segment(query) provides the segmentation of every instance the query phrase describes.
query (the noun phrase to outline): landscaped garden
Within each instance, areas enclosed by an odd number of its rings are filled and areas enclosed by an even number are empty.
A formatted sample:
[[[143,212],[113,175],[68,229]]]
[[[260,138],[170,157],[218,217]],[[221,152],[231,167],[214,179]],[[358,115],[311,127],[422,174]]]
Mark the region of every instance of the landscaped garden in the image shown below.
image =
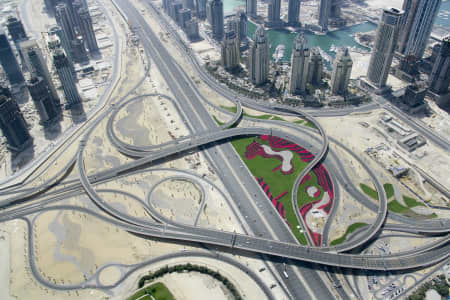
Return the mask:
[[[268,136],[261,136],[259,137],[252,137],[233,140],[232,143],[246,165],[254,176],[269,199],[276,208],[279,213],[285,220],[298,240],[302,244],[307,244],[307,240],[299,223],[291,203],[292,191],[296,179],[301,172],[314,157],[309,151],[289,141],[280,138]],[[330,196],[330,200],[319,208],[323,210],[327,215],[332,205],[333,195],[332,186],[328,173],[322,165],[320,165],[304,177],[299,187],[297,200],[299,209],[307,212],[312,209],[312,204],[320,202],[326,191]],[[320,238],[314,240],[320,244]]]

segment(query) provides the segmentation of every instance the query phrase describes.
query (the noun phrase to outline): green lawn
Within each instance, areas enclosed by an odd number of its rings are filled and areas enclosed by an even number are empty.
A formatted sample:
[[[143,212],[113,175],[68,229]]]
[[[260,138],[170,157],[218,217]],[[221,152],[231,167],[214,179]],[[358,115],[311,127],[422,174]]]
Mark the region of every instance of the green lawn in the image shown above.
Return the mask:
[[[127,300],[134,300],[138,299],[143,296],[151,294],[156,300],[176,300],[167,288],[163,283],[156,283],[146,287],[145,287],[137,292]],[[151,299],[150,295],[142,298],[140,299],[144,300]]]
[[[397,200],[393,200],[388,203],[388,209],[393,212],[400,213],[408,217],[410,217],[418,219],[426,219],[437,218],[437,215],[434,213],[427,215],[418,214],[409,208],[420,206],[424,205],[420,203],[413,199],[406,196],[403,196],[408,207],[406,207],[400,204]],[[406,201],[405,197],[409,199]]]
[[[346,230],[344,234],[344,235],[337,239],[333,240],[330,244],[331,245],[335,245],[342,244],[346,239],[348,235],[356,231],[357,229],[362,227],[368,225],[367,223],[359,222],[358,223],[354,223],[349,226]]]
[[[398,213],[403,213],[409,210],[409,208],[402,205],[396,200],[394,199],[388,203],[388,209],[393,212]]]
[[[282,121],[288,122],[288,121],[279,116],[273,115],[263,114],[265,115],[252,115],[245,112],[245,110],[244,109],[243,114],[244,116],[257,119],[271,120]],[[313,124],[308,121],[304,120],[296,120],[298,121],[294,121],[294,123],[299,124],[310,127],[316,129],[316,128]],[[236,106],[232,107],[224,106],[220,106],[223,108],[231,112],[235,113],[237,112],[237,108]]]
[[[298,174],[306,167],[307,163],[303,162],[297,154],[294,154],[292,162],[294,166],[294,172],[287,175],[282,174],[280,171],[273,172],[271,171],[281,164],[281,161],[274,158],[263,158],[259,155],[251,160],[245,158],[246,147],[255,140],[262,144],[270,145],[269,143],[256,137],[250,137],[248,138],[236,139],[231,142],[253,175],[258,178],[263,177],[265,182],[269,185],[273,197],[277,197],[285,191],[289,192],[279,200],[284,206],[286,213],[286,218],[289,223],[294,234],[301,244],[306,244],[307,242],[304,234],[300,232],[297,228],[299,224],[291,204],[291,191]],[[320,199],[320,198],[310,198],[305,191],[306,186],[311,185],[315,185],[321,192],[323,196],[323,192],[321,188],[317,183],[316,177],[314,173],[310,172],[312,179],[305,183],[299,187],[298,200],[299,208],[309,202]]]
[[[417,207],[417,206],[421,206],[426,207],[426,205],[412,198],[407,196],[403,196],[404,201],[406,205],[410,208]]]
[[[237,107],[235,106],[231,107],[225,106],[220,106],[223,108],[231,112],[236,113],[237,111]]]
[[[226,123],[222,122],[219,120],[218,119],[216,116],[213,116],[214,119],[219,126],[223,126],[222,125]]]
[[[394,189],[392,184],[388,183],[384,184],[383,186],[387,196],[387,199],[389,199],[394,196]]]
[[[314,126],[311,122],[307,121],[306,120],[306,124],[303,125],[306,126],[310,127],[314,129],[317,129],[315,125]]]
[[[360,187],[365,194],[376,200],[378,200],[378,192],[374,189],[370,187],[365,184],[361,183],[360,186]]]
[[[438,216],[434,213],[428,215],[424,215],[416,213],[409,208],[420,206],[426,206],[422,203],[421,203],[414,199],[407,196],[403,196],[403,198],[407,207],[402,205],[395,199],[394,190],[392,184],[387,183],[383,185],[385,191],[388,198],[388,210],[397,213],[402,214],[408,217],[419,219],[426,219],[435,218]],[[377,191],[370,187],[366,185],[361,183],[360,186],[364,193],[376,200],[378,200],[378,195]],[[394,198],[391,200],[389,199]]]
[[[424,204],[410,197],[403,195],[404,202],[407,206],[400,204],[395,197],[394,192],[393,185],[389,183],[383,184],[383,186],[387,196],[388,200],[388,210],[397,213],[402,214],[408,217],[419,219],[426,219],[435,218],[438,216],[434,213],[428,215],[424,215],[416,213],[409,208],[420,206],[425,206]],[[377,191],[368,186],[364,184],[360,184],[361,189],[369,196],[374,199],[378,200],[378,195]]]

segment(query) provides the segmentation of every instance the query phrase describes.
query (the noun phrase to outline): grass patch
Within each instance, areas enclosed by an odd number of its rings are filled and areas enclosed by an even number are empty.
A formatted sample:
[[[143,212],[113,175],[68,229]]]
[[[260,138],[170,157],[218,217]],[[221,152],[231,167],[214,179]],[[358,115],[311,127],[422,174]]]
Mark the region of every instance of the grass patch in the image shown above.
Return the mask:
[[[388,209],[393,212],[402,214],[408,217],[414,218],[417,219],[428,219],[437,218],[437,215],[434,213],[427,215],[418,214],[409,208],[419,206],[424,205],[411,198],[407,197],[409,199],[407,203],[406,200],[405,203],[410,207],[406,207],[400,204],[397,200],[393,200],[388,203]],[[416,206],[414,206],[409,206],[408,202],[411,204]],[[414,202],[413,204],[411,201],[412,199]],[[405,196],[403,196],[405,200]],[[414,204],[419,204],[417,205]]]
[[[221,120],[218,120],[216,116],[213,116],[214,119],[216,123],[220,126],[224,125],[226,123],[219,121]]]
[[[314,129],[317,129],[317,127],[310,122],[308,121],[305,122],[307,123],[302,125],[307,126]]]
[[[357,229],[362,227],[368,225],[367,223],[359,222],[358,223],[354,223],[349,226],[346,230],[344,234],[344,235],[337,239],[334,240],[329,244],[333,246],[334,245],[342,244],[346,239],[348,235],[356,231]]]
[[[384,189],[386,193],[387,199],[389,199],[394,196],[394,188],[392,184],[387,183],[383,185]]]
[[[360,186],[361,190],[367,195],[376,200],[378,200],[379,199],[378,194],[378,192],[374,189],[365,184],[361,183]]]
[[[403,196],[403,199],[406,205],[410,208],[416,207],[418,206],[427,207],[424,204],[412,198],[407,196]]]
[[[175,300],[175,298],[174,297],[163,283],[156,283],[142,289],[129,298],[127,299],[130,300],[134,300],[144,296],[144,295],[148,295],[147,297],[141,298],[143,300],[152,299],[149,295],[153,296],[155,300]]]
[[[272,118],[274,117],[271,115],[256,115],[258,116],[248,114],[244,112],[243,111],[243,115],[246,117],[258,119],[268,120]]]
[[[237,111],[237,107],[235,106],[231,107],[225,106],[220,106],[220,107],[234,113],[238,112]]]
[[[393,200],[388,203],[388,209],[393,212],[398,213],[403,213],[409,210],[409,208],[402,205],[396,200]]]
[[[282,118],[277,116],[273,116],[271,120],[282,121],[286,121],[286,120]]]
[[[281,164],[281,161],[274,158],[264,158],[260,156],[257,156],[251,160],[245,158],[246,147],[255,140],[262,144],[270,145],[267,141],[263,141],[256,137],[236,139],[231,142],[243,161],[254,176],[258,178],[263,177],[264,181],[269,185],[271,194],[275,197],[287,191],[287,193],[279,200],[284,206],[286,213],[286,219],[290,226],[293,233],[301,244],[308,244],[304,234],[299,231],[297,227],[299,225],[293,208],[291,204],[291,200],[292,196],[291,191],[298,174],[306,167],[307,163],[302,161],[299,155],[294,154],[292,161],[294,168],[294,172],[287,175],[280,173],[280,171],[273,172],[273,170]],[[313,185],[317,187],[321,192],[321,196],[324,194],[321,188],[317,183],[317,179],[314,173],[310,172],[312,179],[300,186],[298,196],[298,203],[299,207],[309,202],[320,199],[320,197],[314,199],[308,196],[305,190],[306,186]]]
[[[299,124],[301,125],[311,127],[309,128],[317,129],[316,126],[315,126],[310,122],[306,120],[301,119],[301,120],[294,121],[294,123]]]

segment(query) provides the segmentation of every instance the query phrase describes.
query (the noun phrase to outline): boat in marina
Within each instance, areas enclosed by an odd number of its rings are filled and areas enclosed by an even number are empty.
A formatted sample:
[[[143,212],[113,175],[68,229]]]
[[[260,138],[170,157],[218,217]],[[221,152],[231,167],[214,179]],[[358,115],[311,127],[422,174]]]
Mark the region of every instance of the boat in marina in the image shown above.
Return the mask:
[[[274,53],[272,57],[277,64],[281,59],[283,59],[285,52],[285,45],[281,44],[277,46]]]

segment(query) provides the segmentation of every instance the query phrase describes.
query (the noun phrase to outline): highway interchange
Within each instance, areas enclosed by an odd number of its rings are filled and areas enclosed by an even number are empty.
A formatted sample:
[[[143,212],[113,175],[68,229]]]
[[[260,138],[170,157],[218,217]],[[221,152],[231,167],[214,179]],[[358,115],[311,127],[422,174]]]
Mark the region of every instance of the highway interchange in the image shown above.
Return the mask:
[[[201,78],[217,91],[237,104],[237,111],[226,124],[219,127],[206,110],[206,105],[213,105],[204,98],[189,77],[175,61],[139,12],[126,0],[117,0],[115,3],[123,15],[134,27],[146,52],[167,82],[174,82],[170,86],[174,99],[164,95],[144,95],[128,98],[132,90],[119,101],[109,107],[97,118],[81,140],[76,155],[55,175],[46,182],[32,188],[2,187],[2,195],[7,196],[1,200],[0,223],[17,218],[26,220],[29,228],[29,255],[33,273],[42,284],[55,289],[97,288],[107,289],[112,287],[98,285],[66,286],[51,284],[41,277],[34,264],[33,239],[31,223],[26,216],[39,212],[54,210],[77,210],[94,216],[137,235],[163,238],[168,240],[197,242],[222,249],[249,251],[260,255],[271,267],[275,273],[282,274],[286,272],[289,276],[278,276],[286,292],[293,300],[308,295],[317,299],[330,299],[334,297],[323,275],[323,267],[317,265],[341,267],[365,270],[403,270],[432,265],[448,258],[450,251],[449,236],[450,220],[426,221],[416,221],[387,211],[387,199],[382,185],[367,165],[342,144],[327,135],[313,116],[346,114],[355,110],[307,111],[276,105],[269,105],[240,97],[214,82],[192,56],[187,56]],[[237,137],[262,135],[263,134],[282,137],[301,145],[311,144],[309,150],[315,154],[315,158],[297,178],[291,201],[301,222],[296,201],[299,182],[314,166],[321,162],[331,171],[333,181],[338,182],[357,200],[377,215],[372,224],[362,229],[366,232],[335,247],[323,245],[319,247],[300,246],[288,228],[246,168],[235,168],[243,163],[228,141]],[[157,164],[168,160],[175,155],[198,149],[202,151],[209,163],[217,172],[227,191],[224,197],[243,226],[245,234],[231,233],[171,222],[155,212],[149,203],[140,198],[142,205],[159,222],[147,221],[126,214],[114,208],[101,198],[102,191],[94,189],[97,184],[138,173],[154,171]],[[172,102],[192,134],[164,144],[145,147],[137,147],[121,141],[114,132],[115,115],[130,102],[153,96],[160,96]],[[442,235],[439,241],[427,244],[420,249],[384,256],[352,254],[343,253],[356,249],[374,239],[383,230]],[[87,174],[84,165],[84,151],[97,127],[103,120],[107,120],[107,137],[120,153],[137,158],[132,162],[95,174]],[[340,147],[359,162],[369,174],[380,196],[379,206],[367,198],[351,181],[336,154],[328,147],[330,142]],[[244,119],[242,106],[265,112],[299,116],[314,124],[317,130],[283,122],[251,119],[256,123],[262,122],[278,125],[270,129],[266,127],[230,128]],[[54,203],[84,191],[103,210],[108,213],[108,217],[83,208],[66,205],[54,206]],[[423,130],[423,134],[444,149],[448,149],[448,143],[433,133]],[[337,205],[335,205],[327,221],[324,237],[328,234]],[[74,167],[78,167],[79,179],[65,180]],[[134,267],[115,286],[140,267],[153,262],[149,261]],[[283,127],[301,131],[302,137],[283,131]],[[258,282],[268,298],[273,297],[262,282]],[[251,215],[255,222],[249,222],[242,216]],[[337,291],[342,298],[349,298],[343,291]],[[148,67],[147,72],[137,84],[135,88],[143,82],[148,72]],[[374,108],[372,104],[359,109],[367,110]],[[384,224],[387,219],[401,224]],[[39,178],[38,174],[27,181],[32,182]],[[232,259],[224,258],[228,263],[235,264]],[[57,187],[62,180],[65,186]],[[258,276],[254,274],[253,279],[259,281]],[[422,127],[416,124],[419,133]],[[216,107],[224,113],[230,113]]]

